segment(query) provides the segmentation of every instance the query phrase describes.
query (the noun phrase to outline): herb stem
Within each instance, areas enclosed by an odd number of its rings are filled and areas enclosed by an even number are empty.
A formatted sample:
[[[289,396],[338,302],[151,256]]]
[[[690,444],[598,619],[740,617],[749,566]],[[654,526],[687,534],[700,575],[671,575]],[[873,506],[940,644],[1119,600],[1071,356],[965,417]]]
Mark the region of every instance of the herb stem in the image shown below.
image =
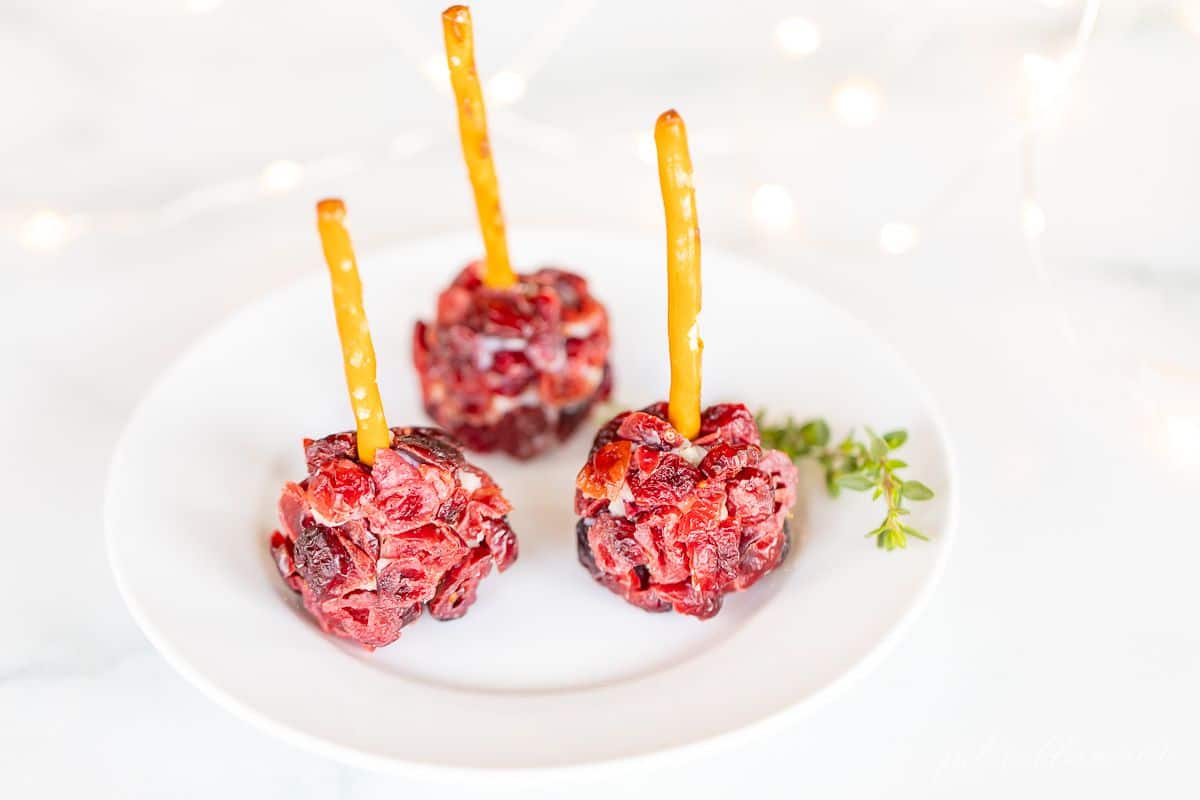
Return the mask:
[[[874,490],[873,499],[885,498],[886,513],[882,523],[866,535],[876,538],[877,546],[885,550],[904,549],[909,536],[924,540],[929,537],[900,520],[910,512],[904,506],[903,500],[924,501],[934,497],[933,491],[919,481],[902,479],[896,472],[908,465],[890,455],[907,441],[907,433],[900,429],[880,435],[865,427],[866,440],[856,438],[852,432],[838,444],[831,446],[829,426],[823,419],[814,419],[798,425],[790,418],[782,426],[766,426],[761,412],[757,418],[764,448],[780,450],[796,463],[812,459],[824,468],[826,488],[836,498],[842,489],[857,491]]]

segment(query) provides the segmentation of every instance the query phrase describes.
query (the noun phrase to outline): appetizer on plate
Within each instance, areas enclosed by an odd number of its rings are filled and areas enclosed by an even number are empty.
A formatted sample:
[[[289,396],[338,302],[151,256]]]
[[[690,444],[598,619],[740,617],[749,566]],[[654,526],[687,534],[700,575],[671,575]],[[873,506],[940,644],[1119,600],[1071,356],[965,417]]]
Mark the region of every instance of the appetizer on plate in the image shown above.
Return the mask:
[[[690,157],[683,120],[672,109],[658,118],[655,134],[667,232],[668,334],[671,371],[669,401],[618,414],[598,431],[588,460],[578,474],[576,496],[578,558],[597,581],[646,611],[675,611],[705,619],[719,612],[725,594],[746,589],[781,563],[789,544],[786,520],[796,495],[797,471],[788,456],[778,450],[763,450],[755,418],[742,403],[717,404],[701,410],[700,383],[702,346],[697,323],[701,303],[700,245]]]
[[[488,473],[466,461],[456,440],[437,428],[387,426],[377,384],[375,356],[362,301],[362,288],[353,251],[344,223],[345,209],[341,200],[324,200],[317,205],[318,226],[329,269],[349,395],[357,429],[303,442],[308,474],[300,483],[286,483],[279,502],[280,529],[271,536],[271,550],[282,577],[323,629],[371,649],[391,643],[427,607],[432,617],[445,620],[461,617],[475,600],[478,585],[494,565],[503,572],[517,557],[517,540],[505,517],[512,507]]]
[[[457,106],[463,152],[473,190],[485,251],[485,259],[468,264],[438,298],[435,318],[415,324],[413,351],[425,407],[432,418],[471,449],[482,452],[501,451],[522,459],[533,457],[567,438],[611,390],[608,319],[604,307],[591,295],[586,279],[565,270],[546,268],[530,273],[516,273],[510,264],[497,180],[488,138],[482,94],[474,60],[471,18],[466,6],[453,6],[443,13],[446,53]]]

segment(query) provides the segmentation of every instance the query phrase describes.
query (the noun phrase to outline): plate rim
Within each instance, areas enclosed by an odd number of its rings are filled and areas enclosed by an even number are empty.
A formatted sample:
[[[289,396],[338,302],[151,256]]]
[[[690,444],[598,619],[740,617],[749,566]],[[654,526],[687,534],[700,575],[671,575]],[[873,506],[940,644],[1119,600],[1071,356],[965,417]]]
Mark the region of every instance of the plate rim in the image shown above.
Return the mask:
[[[500,766],[455,765],[406,760],[369,752],[285,724],[243,702],[205,676],[178,653],[146,615],[126,581],[117,552],[114,499],[117,470],[125,459],[131,433],[153,398],[178,369],[213,336],[228,325],[314,279],[310,270],[283,284],[269,288],[249,302],[221,316],[188,341],[146,387],[126,419],[107,463],[103,497],[103,518],[106,558],[119,595],[137,626],[156,652],[185,680],[234,717],[297,748],[359,768],[445,782],[482,784],[501,782],[521,784],[558,777],[576,778],[636,769],[654,762],[685,762],[761,738],[829,704],[871,672],[893,651],[927,607],[944,574],[957,536],[959,509],[957,454],[939,403],[916,371],[894,345],[865,320],[796,277],[766,266],[732,248],[706,246],[707,251],[798,287],[864,331],[906,376],[928,414],[946,462],[945,514],[940,551],[925,581],[891,628],[849,669],[805,698],[780,707],[749,723],[686,743],[656,747],[636,754],[542,766]],[[590,237],[601,236],[618,241],[651,241],[654,237],[635,232],[595,231],[590,229],[529,227],[510,232],[517,238]],[[366,264],[378,255],[403,248],[461,241],[471,235],[465,228],[394,241],[367,250],[359,259]]]

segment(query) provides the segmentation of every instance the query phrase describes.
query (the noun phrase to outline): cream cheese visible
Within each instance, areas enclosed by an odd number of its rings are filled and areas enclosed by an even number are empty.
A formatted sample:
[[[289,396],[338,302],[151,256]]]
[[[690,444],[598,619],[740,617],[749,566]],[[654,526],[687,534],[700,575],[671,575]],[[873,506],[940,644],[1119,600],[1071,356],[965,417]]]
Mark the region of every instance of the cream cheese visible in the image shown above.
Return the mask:
[[[467,492],[473,492],[482,486],[482,481],[476,473],[464,470],[459,470],[457,476],[460,484]]]
[[[529,344],[527,340],[517,337],[500,337],[483,335],[477,338],[478,348],[476,352],[476,367],[481,370],[486,370],[490,369],[494,361],[496,353],[504,351],[523,352]]]
[[[597,320],[593,319],[585,319],[564,323],[563,326],[563,334],[568,338],[581,339],[585,339],[591,336],[598,327]]]
[[[610,501],[608,505],[608,511],[611,516],[619,518],[623,518],[627,515],[625,503],[633,500],[632,491],[627,482],[623,481],[616,499]]]
[[[489,410],[498,418],[514,408],[526,406],[536,406],[541,405],[541,398],[536,383],[527,388],[520,394],[515,396],[499,395],[494,395]]]
[[[686,444],[672,451],[693,466],[699,466],[699,465],[708,452],[708,448],[694,444],[689,441]]]

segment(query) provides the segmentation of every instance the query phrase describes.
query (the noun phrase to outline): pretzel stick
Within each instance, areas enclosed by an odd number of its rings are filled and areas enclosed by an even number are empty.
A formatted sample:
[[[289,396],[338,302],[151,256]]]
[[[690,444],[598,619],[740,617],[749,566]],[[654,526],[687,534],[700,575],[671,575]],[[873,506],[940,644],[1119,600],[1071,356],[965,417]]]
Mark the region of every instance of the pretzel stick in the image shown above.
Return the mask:
[[[496,174],[488,138],[485,107],[475,64],[472,26],[470,12],[466,6],[456,5],[445,10],[442,15],[445,45],[451,81],[456,99],[462,148],[474,194],[478,219],[484,243],[486,260],[483,282],[491,288],[507,288],[517,281],[510,264]]]
[[[667,242],[668,312],[668,331],[671,373],[669,401],[669,420],[680,433],[689,438],[696,436],[700,428],[701,361],[703,346],[698,330],[698,317],[701,307],[701,246],[695,203],[692,165],[688,149],[686,129],[677,111],[669,110],[658,118],[655,129],[660,181],[666,221]]]
[[[362,298],[362,287],[350,238],[344,223],[345,207],[340,199],[325,199],[317,204],[318,228],[330,274],[336,320],[342,348],[347,387],[356,422],[358,459],[364,464],[373,465],[376,450],[390,447],[391,435],[386,422],[376,379],[376,360]]]

